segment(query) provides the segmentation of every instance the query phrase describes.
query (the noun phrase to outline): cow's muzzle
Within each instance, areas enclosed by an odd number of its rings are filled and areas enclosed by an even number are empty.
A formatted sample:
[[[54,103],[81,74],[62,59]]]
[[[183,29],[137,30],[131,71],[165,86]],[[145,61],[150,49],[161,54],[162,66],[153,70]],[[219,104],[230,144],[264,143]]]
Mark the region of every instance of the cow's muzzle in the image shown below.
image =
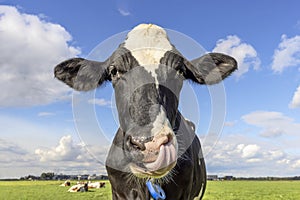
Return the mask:
[[[160,131],[156,134],[148,138],[140,137],[135,137],[129,136],[128,138],[127,145],[131,147],[135,151],[139,152],[140,157],[132,162],[130,166],[131,172],[135,175],[139,177],[152,177],[159,178],[164,176],[168,174],[173,168],[176,164],[177,158],[177,143],[175,135],[172,129],[168,125],[164,125]]]

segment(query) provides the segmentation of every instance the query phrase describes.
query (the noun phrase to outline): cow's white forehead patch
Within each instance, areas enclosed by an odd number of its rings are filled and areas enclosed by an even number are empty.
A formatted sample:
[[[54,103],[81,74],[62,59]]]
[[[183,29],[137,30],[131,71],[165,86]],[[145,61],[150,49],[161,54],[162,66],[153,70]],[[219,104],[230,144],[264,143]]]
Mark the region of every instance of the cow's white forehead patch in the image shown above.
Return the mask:
[[[161,58],[164,56],[165,52],[172,50],[172,46],[169,41],[166,31],[162,28],[156,25],[150,24],[140,24],[133,29],[129,32],[125,41],[124,47],[131,51],[131,53],[139,63],[139,64],[143,66],[148,66],[145,68],[154,67],[159,64]]]
[[[138,62],[142,66],[154,77],[157,88],[158,88],[158,82],[157,75],[155,72],[156,68],[157,70],[161,59],[167,51],[172,51],[172,46],[169,41],[166,31],[162,28],[156,25],[150,24],[140,24],[134,28],[129,32],[125,41],[124,47],[128,49]]]

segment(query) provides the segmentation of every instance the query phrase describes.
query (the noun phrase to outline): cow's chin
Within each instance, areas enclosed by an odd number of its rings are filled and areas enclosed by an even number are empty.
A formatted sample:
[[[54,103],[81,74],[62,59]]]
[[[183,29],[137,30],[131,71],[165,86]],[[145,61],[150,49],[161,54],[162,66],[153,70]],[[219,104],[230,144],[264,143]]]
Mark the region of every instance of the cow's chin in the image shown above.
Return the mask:
[[[140,178],[161,178],[167,175],[175,166],[177,162],[177,152],[175,146],[170,142],[166,144],[165,144],[160,147],[159,153],[155,161],[151,162],[142,162],[141,164],[131,163],[130,168],[132,173],[136,176]]]

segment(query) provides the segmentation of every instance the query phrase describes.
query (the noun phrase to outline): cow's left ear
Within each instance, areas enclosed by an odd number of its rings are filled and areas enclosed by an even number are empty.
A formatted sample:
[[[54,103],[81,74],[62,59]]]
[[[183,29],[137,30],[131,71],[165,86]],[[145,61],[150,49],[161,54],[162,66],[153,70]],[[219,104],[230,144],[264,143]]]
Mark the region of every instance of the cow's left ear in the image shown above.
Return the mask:
[[[228,76],[235,70],[237,69],[237,61],[233,58],[227,55],[219,53],[209,53],[191,61],[187,61],[185,64],[187,70],[186,74],[188,78],[200,84],[207,84],[209,85],[218,83],[224,79]]]
[[[72,58],[61,63],[56,66],[54,70],[55,77],[76,90],[81,91],[86,91],[94,89],[101,85],[104,81],[108,80],[108,76],[107,71],[108,64],[105,62],[100,62],[88,60],[81,58]]]

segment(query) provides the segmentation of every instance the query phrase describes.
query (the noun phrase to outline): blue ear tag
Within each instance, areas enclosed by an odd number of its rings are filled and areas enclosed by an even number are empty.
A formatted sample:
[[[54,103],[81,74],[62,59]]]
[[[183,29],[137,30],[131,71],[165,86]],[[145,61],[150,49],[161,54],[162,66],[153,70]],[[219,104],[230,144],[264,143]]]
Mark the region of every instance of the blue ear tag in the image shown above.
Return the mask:
[[[166,196],[163,190],[159,185],[155,184],[153,184],[149,179],[146,183],[146,185],[152,197],[156,200],[163,200],[167,197]]]

